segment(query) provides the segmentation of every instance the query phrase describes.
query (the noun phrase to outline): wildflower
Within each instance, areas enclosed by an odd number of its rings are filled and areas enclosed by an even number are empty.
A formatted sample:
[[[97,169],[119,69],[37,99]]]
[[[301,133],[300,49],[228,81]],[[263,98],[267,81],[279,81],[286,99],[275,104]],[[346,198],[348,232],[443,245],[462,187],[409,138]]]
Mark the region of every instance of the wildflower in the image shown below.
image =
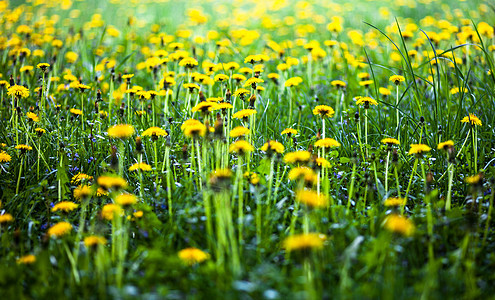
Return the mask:
[[[18,258],[16,262],[19,264],[25,264],[23,265],[32,264],[36,262],[36,256],[31,254],[27,254],[29,255],[25,255],[19,258]]]
[[[333,108],[329,106],[325,105],[317,105],[313,110],[313,114],[315,115],[319,115],[323,118],[327,117],[331,117],[333,116],[335,112]]]
[[[291,152],[287,153],[284,157],[284,162],[287,163],[295,164],[302,163],[307,163],[310,159],[311,155],[310,152],[306,151],[297,151],[295,152]]]
[[[430,147],[424,144],[411,144],[410,147],[410,149],[408,153],[410,155],[414,154],[421,155],[425,152],[428,152],[432,149]]]
[[[271,140],[267,142],[261,147],[261,149],[262,151],[269,152],[283,153],[285,149],[283,145],[280,143],[276,141]]]
[[[39,63],[38,65],[37,63],[37,68],[41,70],[42,72],[46,72],[46,71],[50,66],[50,64],[46,63]]]
[[[143,130],[142,136],[151,136],[153,140],[155,140],[160,136],[168,136],[168,134],[164,129],[157,127],[151,127],[144,131]]]
[[[108,135],[109,137],[123,139],[131,137],[134,133],[134,128],[132,125],[124,124],[118,124],[120,125],[115,125],[109,128],[108,131]]]
[[[233,118],[236,119],[241,119],[246,118],[252,115],[257,113],[257,111],[253,109],[244,109],[242,110],[237,112],[232,115]]]
[[[244,136],[249,134],[250,132],[250,130],[249,129],[242,126],[238,126],[234,128],[230,131],[230,137],[235,138]]]
[[[385,138],[381,140],[381,144],[382,143],[386,145],[390,145],[389,146],[396,144],[394,145],[399,145],[400,143],[397,139],[393,138]]]
[[[244,140],[240,140],[231,144],[229,148],[229,152],[234,152],[240,154],[245,154],[243,153],[254,151],[254,147],[248,142]]]
[[[25,72],[23,73],[28,73],[33,70],[33,66],[26,65],[28,66],[24,66],[20,68],[19,72],[21,73]]]
[[[110,221],[113,220],[115,215],[121,215],[123,214],[123,210],[122,209],[119,205],[111,203],[103,206],[101,213],[102,218],[103,218]]]
[[[145,171],[150,171],[152,170],[151,166],[143,162],[139,163],[136,163],[129,167],[129,171],[138,171],[136,170]]]
[[[68,201],[61,201],[53,206],[51,210],[53,212],[62,211],[67,213],[68,212],[72,211],[78,207],[78,204]]]
[[[203,137],[206,133],[206,126],[200,122],[198,120],[197,123],[192,124],[186,127],[185,128],[183,131],[185,136],[190,138],[194,138]]]
[[[197,60],[191,57],[185,57],[187,58],[183,58],[179,63],[179,66],[182,66],[191,69],[198,65],[198,64]]]
[[[308,206],[315,208],[320,207],[324,207],[328,205],[328,197],[315,191],[309,190],[300,190],[296,192],[296,200]]]
[[[293,77],[286,80],[284,85],[286,86],[284,87],[289,87],[298,86],[303,81],[301,77]]]
[[[115,201],[115,203],[119,205],[124,207],[132,205],[137,203],[137,198],[135,195],[127,193],[123,193],[116,196]]]
[[[260,179],[258,174],[254,172],[246,172],[243,174],[244,178],[248,179],[251,184],[256,185],[259,183]]]
[[[304,234],[299,234],[290,236],[285,239],[283,243],[284,248],[289,252],[296,251],[313,250],[322,249],[326,236],[322,234],[316,233],[308,233]]]
[[[5,80],[0,80],[0,87],[8,89],[10,86],[9,82]]]
[[[14,147],[16,148],[14,149],[21,150],[21,154],[23,154],[27,152],[27,151],[31,151],[32,149],[32,147],[24,144],[20,144]]]
[[[477,174],[475,175],[466,177],[465,180],[465,182],[472,185],[476,185],[482,182],[483,176],[481,174]]]
[[[248,87],[250,86],[254,89],[256,89],[256,85],[259,83],[263,83],[264,81],[264,80],[260,78],[253,77],[246,80],[246,81],[243,85],[243,87]]]
[[[99,186],[106,190],[114,189],[118,190],[119,189],[123,189],[127,188],[128,185],[126,180],[120,177],[112,176],[102,176],[98,177],[97,182]]]
[[[356,104],[359,105],[364,104],[365,108],[368,109],[370,104],[374,105],[378,105],[378,102],[374,99],[370,97],[356,97]]]
[[[405,78],[403,76],[397,75],[392,75],[389,79],[389,81],[394,82],[395,85],[399,85],[400,83],[405,81]]]
[[[38,136],[42,136],[45,132],[46,134],[46,130],[42,128],[35,128],[35,132],[36,132]]]
[[[224,168],[226,169],[217,169],[213,172],[210,174],[209,181],[212,186],[219,187],[224,187],[228,185],[232,176],[232,172],[230,169]]]
[[[195,89],[197,90],[201,90],[200,89],[199,85],[192,83],[186,83],[182,85],[184,86],[183,87],[189,90],[190,94],[191,92],[192,94]]]
[[[393,197],[388,197],[384,202],[384,206],[389,207],[396,207],[405,205],[406,201],[405,198]]]
[[[87,248],[94,247],[98,245],[104,245],[108,242],[107,241],[104,237],[95,235],[91,235],[84,238],[84,244]]]
[[[89,197],[93,194],[93,189],[88,185],[80,185],[74,189],[73,194],[74,198],[77,200],[83,200]]]
[[[324,138],[326,139],[321,139],[315,142],[314,146],[317,147],[323,148],[327,148],[340,147],[341,145],[339,142],[334,139],[330,138]]]
[[[7,153],[4,151],[0,151],[0,163],[10,162],[11,160],[11,156]]]
[[[315,159],[315,162],[317,166],[325,168],[331,167],[329,166],[331,165],[329,161],[324,158],[320,157],[319,157]]]
[[[414,234],[415,228],[413,222],[405,217],[396,214],[392,214],[387,217],[384,222],[384,227],[389,231],[401,234],[405,236],[410,236]]]
[[[297,134],[297,130],[291,128],[287,128],[285,129],[280,133],[283,135],[289,135],[287,136],[295,135]]]
[[[214,110],[216,103],[203,101],[203,102],[198,103],[197,105],[193,107],[191,111],[193,112],[197,112],[200,111],[204,113]]]
[[[216,76],[215,74],[214,81],[217,82],[223,82],[228,80],[229,78],[230,77],[224,74],[217,74]]]
[[[250,94],[250,93],[251,92],[246,89],[240,88],[236,90],[233,94],[234,97],[240,97],[242,99],[246,96]]]
[[[437,149],[440,150],[446,150],[446,149],[454,146],[454,142],[451,140],[447,140],[449,141],[442,142],[438,144]]]
[[[310,185],[312,184],[316,184],[317,180],[317,176],[315,172],[311,169],[307,167],[298,167],[291,170],[288,175],[289,180],[295,181],[296,180],[303,180],[306,184]]]
[[[180,251],[179,250],[178,256],[183,262],[189,265],[192,265],[201,263],[205,261],[210,258],[209,254],[199,249],[195,248],[187,248]]]
[[[478,117],[473,114],[470,113],[469,116],[464,117],[461,121],[463,123],[471,123],[471,125],[482,126],[482,122],[481,121]]]
[[[331,85],[337,87],[338,89],[342,89],[346,87],[347,84],[343,81],[339,80],[333,80],[332,82],[331,80]]]
[[[78,172],[80,173],[78,173],[72,177],[71,182],[73,184],[78,184],[82,181],[89,181],[93,180],[93,176],[90,176],[86,174],[82,173]]]
[[[384,96],[388,96],[392,93],[391,92],[389,89],[382,87],[379,88],[379,93]]]
[[[14,85],[10,87],[9,86],[7,95],[12,96],[18,98],[18,99],[23,98],[27,98],[29,95],[30,94],[28,89],[26,87],[19,85]]]
[[[468,91],[468,89],[464,87],[460,88],[459,87],[455,87],[450,90],[450,94],[453,95],[460,93],[458,92],[467,93]]]
[[[48,235],[51,237],[55,237],[58,238],[68,234],[72,229],[73,228],[71,224],[67,222],[63,221],[62,222],[58,222],[58,223],[50,227],[48,231]]]
[[[71,113],[76,116],[82,115],[83,114],[81,110],[73,108],[70,109],[70,113]]]
[[[66,59],[68,63],[72,63],[76,62],[78,58],[78,54],[72,51],[68,51],[65,56],[65,60]]]
[[[29,121],[34,122],[39,122],[39,118],[36,114],[31,112],[27,112],[26,114]]]
[[[80,92],[84,92],[85,90],[90,89],[90,86],[80,83],[79,82],[76,86],[76,88],[78,88]]]
[[[0,215],[0,225],[5,223],[12,222],[13,222],[14,219],[11,214],[7,213],[3,213],[5,214]]]

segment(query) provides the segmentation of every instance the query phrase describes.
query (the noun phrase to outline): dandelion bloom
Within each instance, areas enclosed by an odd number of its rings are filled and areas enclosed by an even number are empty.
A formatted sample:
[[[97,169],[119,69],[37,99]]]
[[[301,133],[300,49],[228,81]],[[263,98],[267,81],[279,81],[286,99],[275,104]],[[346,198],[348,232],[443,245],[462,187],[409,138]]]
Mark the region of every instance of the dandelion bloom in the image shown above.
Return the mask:
[[[323,148],[327,148],[340,147],[341,145],[339,142],[334,139],[330,138],[324,138],[326,139],[321,139],[315,142],[314,146],[316,147]]]
[[[206,129],[207,129],[205,125],[198,121],[198,122],[185,127],[184,131],[183,131],[185,136],[191,138],[195,138],[204,136],[206,133]]]
[[[400,83],[405,81],[405,78],[403,76],[399,75],[392,75],[391,77],[390,75],[389,81],[394,82],[394,84],[399,85]]]
[[[93,190],[91,186],[87,185],[80,185],[74,189],[73,194],[73,195],[76,200],[80,200],[85,199],[89,197],[93,194]]]
[[[199,103],[195,106],[193,107],[191,111],[193,112],[197,112],[199,111],[204,113],[212,111],[215,109],[216,103],[212,102],[208,102],[204,101]]]
[[[89,181],[93,180],[93,176],[90,176],[84,173],[78,172],[80,173],[78,173],[72,177],[71,182],[73,184],[78,184],[82,181]]]
[[[144,171],[152,171],[152,170],[151,166],[143,162],[139,162],[141,163],[136,163],[129,167],[129,171],[139,171],[137,170]]]
[[[393,197],[388,197],[384,202],[384,206],[389,207],[396,207],[400,206],[405,205],[406,201],[405,198]]]
[[[287,153],[284,157],[284,162],[287,163],[297,164],[298,163],[305,163],[309,161],[311,156],[310,152],[306,151],[294,151],[296,152],[291,152]]]
[[[379,88],[379,93],[384,96],[388,96],[392,93],[391,92],[389,89],[382,87]]]
[[[315,249],[315,250],[323,248],[324,243],[326,236],[322,234],[316,233],[307,233],[305,234],[299,234],[290,236],[285,239],[283,243],[284,248],[289,252],[295,251],[306,250],[310,250]]]
[[[39,63],[38,65],[37,63],[37,68],[42,70],[44,73],[50,66],[50,64],[46,63]]]
[[[87,248],[94,247],[98,245],[104,245],[108,242],[107,241],[104,237],[96,235],[92,235],[84,238],[84,244]]]
[[[466,183],[473,185],[479,184],[482,180],[483,176],[479,174],[477,174],[475,175],[466,177],[465,180]]]
[[[0,151],[0,163],[10,162],[11,160],[11,156],[7,153],[4,151]]]
[[[55,204],[51,210],[53,212],[62,211],[67,213],[68,212],[72,211],[78,207],[78,204],[68,201],[62,201],[56,204]]]
[[[373,105],[378,105],[378,102],[374,99],[370,97],[356,97],[356,105],[365,105],[365,109],[367,106],[368,108],[370,104]]]
[[[458,88],[460,87],[455,87],[450,90],[450,94],[453,95],[460,93],[458,92],[467,93],[468,91],[468,89],[464,87]]]
[[[217,82],[223,82],[228,80],[229,78],[230,77],[224,74],[217,74],[216,76],[215,74],[214,81]]]
[[[14,149],[21,150],[21,153],[25,153],[27,151],[31,151],[32,149],[32,147],[24,144],[20,144],[14,147],[16,148]]]
[[[415,228],[413,222],[405,217],[396,214],[392,214],[387,217],[384,222],[384,227],[388,230],[395,233],[398,233],[405,236],[410,236],[414,234]]]
[[[289,128],[284,129],[281,133],[283,135],[287,134],[287,135],[291,136],[289,135],[295,135],[299,132],[295,129]]]
[[[250,92],[250,91],[246,89],[240,88],[236,90],[233,94],[234,97],[239,97],[243,98],[251,93]]]
[[[410,147],[410,149],[408,153],[410,155],[415,154],[420,155],[424,153],[424,152],[428,152],[432,149],[430,147],[424,144],[411,144]]]
[[[81,110],[75,108],[71,108],[70,110],[70,114],[71,113],[76,116],[82,115],[83,114]]]
[[[35,122],[39,122],[39,116],[32,112],[27,112],[26,115],[29,121]]]
[[[263,83],[264,81],[263,79],[254,77],[252,77],[247,80],[246,81],[243,85],[243,87],[248,87],[250,86],[254,88],[258,83]]]
[[[127,188],[128,185],[126,180],[121,177],[115,176],[102,176],[98,177],[97,182],[99,186],[106,190],[113,189],[123,189]]]
[[[72,229],[73,228],[71,224],[67,222],[63,221],[62,222],[58,222],[58,223],[52,226],[48,229],[48,235],[51,237],[61,237],[69,233]]]
[[[252,115],[257,113],[257,111],[253,109],[244,109],[235,113],[234,113],[232,117],[236,119],[241,119],[246,118]]]
[[[101,213],[102,218],[106,219],[107,220],[113,220],[115,215],[121,215],[123,214],[123,210],[122,209],[119,205],[111,203],[103,206]]]
[[[209,180],[209,181],[212,186],[223,187],[230,183],[230,180],[232,176],[232,172],[231,170],[227,168],[222,168],[224,169],[216,169],[214,172],[210,173]]]
[[[232,104],[231,104],[227,102],[221,102],[223,103],[218,103],[214,108],[215,110],[222,109],[222,110],[231,109],[233,108]]]
[[[137,198],[135,195],[128,193],[124,193],[117,195],[115,198],[115,203],[121,206],[129,206],[137,203]]]
[[[18,258],[16,262],[19,264],[23,264],[27,265],[28,264],[32,264],[36,262],[36,256],[32,254],[27,254],[29,255],[25,255],[19,258]]]
[[[347,84],[343,81],[339,80],[333,80],[332,82],[331,80],[331,85],[338,88],[345,88]]]
[[[124,124],[118,124],[120,125],[115,125],[109,128],[108,131],[108,135],[109,137],[123,139],[131,137],[134,133],[134,128],[132,125]]]
[[[157,127],[150,127],[142,133],[142,136],[167,136],[168,134],[164,129]]]
[[[134,77],[134,74],[126,74],[122,75],[122,78],[128,80],[126,79],[130,79]]]
[[[296,200],[306,205],[314,208],[321,207],[325,207],[328,205],[329,201],[328,202],[328,197],[322,194],[315,191],[309,190],[300,190],[296,192]]]
[[[317,166],[327,168],[331,166],[329,165],[331,165],[329,161],[324,158],[320,157],[319,157],[315,159],[315,162]]]
[[[399,140],[398,140],[394,138],[385,138],[381,140],[381,143],[387,145],[398,145],[400,144]]]
[[[267,142],[261,147],[261,150],[266,152],[271,151],[278,153],[283,153],[285,149],[285,147],[280,143],[276,141],[271,140]]]
[[[288,175],[289,180],[294,181],[298,180],[302,180],[307,184],[316,184],[317,182],[317,176],[315,172],[310,168],[306,167],[298,167],[291,170]]]
[[[189,265],[192,265],[200,263],[210,258],[209,254],[199,249],[190,247],[192,248],[187,248],[180,251],[179,250],[178,256],[183,262]]]
[[[193,68],[198,65],[198,61],[195,59],[191,57],[187,57],[185,58],[184,58],[179,62],[179,66],[182,66],[188,68]]]
[[[437,149],[440,150],[446,150],[446,149],[454,146],[454,142],[451,140],[447,140],[449,141],[442,142],[438,144]]]
[[[35,128],[35,132],[36,132],[38,136],[42,136],[45,132],[46,134],[46,130],[42,128]]]
[[[463,123],[471,123],[471,125],[482,126],[482,122],[481,121],[478,117],[471,113],[470,112],[469,116],[464,117],[461,121]]]
[[[23,98],[27,98],[29,95],[30,94],[28,89],[26,87],[19,85],[14,85],[10,87],[9,86],[7,95],[12,96],[18,98],[18,99]]]
[[[249,152],[254,151],[254,147],[248,142],[244,140],[240,140],[231,144],[229,148],[229,152],[233,152],[237,153],[242,154]]]
[[[229,132],[230,137],[235,138],[247,135],[250,133],[250,129],[247,128],[242,126],[238,126],[234,128]]]
[[[292,87],[297,86],[301,83],[303,82],[302,78],[297,76],[298,77],[293,77],[286,80],[284,86],[287,87]]]
[[[191,92],[192,93],[196,88],[196,90],[200,90],[200,89],[199,85],[198,85],[194,83],[186,83],[182,85],[184,86],[183,87],[189,90],[189,92]]]
[[[335,112],[333,108],[329,106],[325,105],[317,105],[313,110],[313,114],[315,115],[319,115],[323,118],[327,117],[331,117],[333,116]]]
[[[8,223],[9,222],[13,222],[14,219],[11,214],[7,213],[2,214],[4,215],[0,215],[0,224]]]

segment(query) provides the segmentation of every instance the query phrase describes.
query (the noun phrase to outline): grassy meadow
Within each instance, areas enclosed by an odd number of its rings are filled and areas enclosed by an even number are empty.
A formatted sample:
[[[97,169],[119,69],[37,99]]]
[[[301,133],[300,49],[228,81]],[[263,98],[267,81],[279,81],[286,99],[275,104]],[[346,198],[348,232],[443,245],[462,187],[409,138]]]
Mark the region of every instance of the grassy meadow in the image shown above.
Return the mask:
[[[301,1],[267,0],[223,1],[33,0],[0,2],[0,293],[3,299],[131,299],[491,299],[495,293],[495,238],[493,212],[495,177],[495,6],[489,1],[419,0]]]

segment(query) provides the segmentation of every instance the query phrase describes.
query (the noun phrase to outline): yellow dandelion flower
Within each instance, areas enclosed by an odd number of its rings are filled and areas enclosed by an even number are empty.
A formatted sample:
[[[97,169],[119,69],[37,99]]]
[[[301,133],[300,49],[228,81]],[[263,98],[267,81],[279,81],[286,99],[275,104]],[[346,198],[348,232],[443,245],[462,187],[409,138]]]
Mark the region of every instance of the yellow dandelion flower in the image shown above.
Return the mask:
[[[297,181],[302,180],[307,184],[316,184],[317,182],[317,176],[315,172],[311,169],[307,167],[298,167],[291,170],[288,175],[289,180],[293,181]]]
[[[134,133],[134,128],[132,125],[124,124],[118,124],[120,125],[115,125],[109,128],[108,131],[108,136],[112,138],[126,139],[127,138],[131,137]]]
[[[108,242],[107,241],[104,237],[96,235],[92,235],[84,238],[84,245],[88,248],[95,247],[99,245],[104,245]]]
[[[209,259],[209,254],[199,249],[190,247],[192,248],[187,248],[180,251],[179,250],[178,256],[183,262],[189,265],[192,265],[201,263]]]
[[[152,167],[149,165],[143,162],[139,162],[141,163],[136,163],[129,167],[129,171],[152,171]]]
[[[4,151],[0,151],[0,163],[4,163],[12,161],[11,160],[11,156],[7,153]]]
[[[231,152],[242,154],[249,152],[251,152],[255,150],[253,146],[248,142],[244,140],[240,140],[231,144],[229,148],[229,152],[233,153]]]
[[[73,228],[71,224],[67,222],[63,221],[62,222],[58,222],[58,223],[52,226],[48,229],[48,236],[58,238],[63,236],[66,235],[71,232],[72,228]]]
[[[454,142],[451,140],[447,140],[449,141],[442,142],[438,144],[437,149],[440,150],[446,150],[446,149],[454,146]]]
[[[280,143],[276,141],[271,140],[267,142],[261,147],[262,152],[263,151],[268,152],[270,151],[278,153],[283,153],[285,149],[285,147]]]
[[[310,160],[311,156],[310,152],[306,151],[297,151],[293,152],[290,152],[284,155],[284,162],[287,163],[295,164],[302,163],[306,163]]]
[[[68,212],[75,210],[78,206],[76,203],[68,201],[61,201],[53,206],[51,210],[53,212],[62,211],[67,213]]]
[[[396,207],[405,205],[406,201],[405,198],[393,197],[388,197],[384,202],[384,206],[389,207]]]
[[[248,128],[242,126],[238,126],[234,128],[229,132],[230,137],[235,138],[247,135],[251,132],[250,131]]]
[[[137,202],[138,201],[136,196],[132,194],[128,193],[124,193],[117,195],[114,200],[116,204],[117,204],[124,207],[136,204]]]
[[[410,236],[414,234],[415,228],[414,223],[410,220],[405,217],[396,214],[392,214],[387,217],[384,222],[384,227],[388,230],[395,233],[398,233],[405,236]]]
[[[193,138],[201,137],[205,136],[206,132],[206,128],[207,129],[205,125],[198,121],[198,122],[187,126],[183,131],[183,132],[186,137]]]
[[[356,105],[364,105],[366,109],[370,104],[373,105],[378,105],[378,102],[374,99],[370,97],[356,97]]]
[[[5,214],[0,215],[0,224],[2,224],[12,222],[14,221],[14,219],[12,215],[8,213],[3,213]]]
[[[478,117],[471,113],[470,112],[469,116],[464,117],[461,121],[463,123],[471,123],[471,125],[482,126],[482,122],[481,121]]]
[[[106,190],[114,189],[118,190],[119,189],[123,189],[127,188],[128,184],[126,180],[121,177],[113,176],[99,176],[97,180],[98,185],[102,188]]]
[[[83,114],[81,110],[73,108],[71,108],[70,111],[70,113],[76,116],[82,115]]]
[[[103,206],[101,213],[102,218],[106,219],[107,220],[113,220],[116,215],[121,215],[123,214],[123,210],[122,209],[119,205],[111,203]]]
[[[424,144],[411,144],[410,147],[410,149],[408,153],[410,155],[415,154],[420,155],[424,153],[424,152],[428,152],[432,149],[430,147]]]
[[[27,98],[29,95],[30,94],[28,89],[26,87],[19,85],[14,85],[8,88],[8,93],[6,93],[10,96],[18,98],[18,99],[23,98]]]
[[[333,116],[335,112],[333,108],[329,106],[325,105],[317,105],[313,110],[313,114],[321,116],[323,118],[327,117],[331,117]]]
[[[39,118],[36,114],[31,112],[27,112],[26,115],[29,121],[35,122],[39,122]]]
[[[283,243],[283,247],[289,252],[296,251],[313,250],[317,250],[323,248],[326,237],[325,235],[318,233],[308,233],[304,234],[299,234],[290,236],[285,239]]]
[[[398,140],[394,138],[385,138],[381,140],[382,145],[383,144],[390,145],[398,145],[400,144],[399,140]]]
[[[91,186],[87,185],[80,185],[74,189],[73,194],[74,198],[77,200],[82,200],[92,196],[93,192],[93,190]]]
[[[292,87],[297,86],[304,81],[302,79],[301,77],[293,77],[286,80],[284,86],[287,87]]]
[[[328,197],[322,194],[315,191],[309,190],[300,190],[296,192],[296,200],[306,205],[314,208],[321,207],[325,207],[327,206],[329,202]]]
[[[323,148],[327,148],[340,147],[341,145],[339,142],[334,139],[330,138],[324,138],[326,139],[321,139],[315,142],[314,146],[316,147]]]
[[[151,127],[144,131],[143,130],[142,136],[152,136],[150,137],[156,136],[154,137],[163,136],[168,136],[168,133],[164,129],[157,127]]]
[[[246,118],[252,115],[257,113],[257,111],[253,109],[244,109],[242,110],[237,112],[232,115],[233,118],[236,119],[241,119]]]
[[[36,256],[32,254],[27,254],[29,255],[25,255],[19,258],[18,258],[16,262],[19,264],[25,264],[23,265],[32,264],[36,262]]]
[[[281,133],[281,135],[295,135],[299,132],[295,129],[289,128],[284,129]]]
[[[394,82],[394,84],[399,85],[400,83],[405,81],[405,78],[403,76],[399,75],[394,75],[390,76],[389,80],[390,82]]]

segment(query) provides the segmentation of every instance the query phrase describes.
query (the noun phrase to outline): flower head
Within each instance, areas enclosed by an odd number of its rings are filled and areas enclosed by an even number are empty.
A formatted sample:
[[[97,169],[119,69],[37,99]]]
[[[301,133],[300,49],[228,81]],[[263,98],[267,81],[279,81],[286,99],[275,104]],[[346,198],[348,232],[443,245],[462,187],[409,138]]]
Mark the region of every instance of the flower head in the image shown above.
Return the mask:
[[[18,98],[18,99],[23,98],[27,98],[29,95],[30,94],[28,89],[26,87],[19,85],[14,85],[10,87],[9,86],[7,95],[12,96]]]
[[[296,129],[288,128],[284,129],[281,133],[283,135],[296,135],[298,133]]]
[[[284,247],[288,252],[310,250],[314,249],[315,250],[323,248],[324,243],[326,236],[322,234],[316,233],[308,233],[304,234],[293,235],[286,238],[283,243]]]
[[[71,232],[72,228],[73,228],[71,224],[67,222],[63,221],[56,224],[49,228],[48,233],[49,236],[58,238],[63,236],[66,235]]]
[[[82,115],[83,113],[80,109],[72,108],[70,109],[70,113],[76,116]]]
[[[114,138],[125,139],[131,137],[134,133],[134,128],[132,125],[124,124],[118,124],[120,125],[115,125],[109,128],[108,131],[108,136]]]
[[[323,118],[327,117],[331,117],[333,116],[335,112],[333,108],[329,106],[325,105],[317,105],[313,110],[313,114],[315,115],[319,115]]]
[[[252,115],[257,113],[257,111],[253,109],[244,109],[242,110],[237,112],[232,115],[233,118],[237,119],[241,119],[246,118]]]
[[[410,155],[414,154],[421,155],[426,152],[428,152],[432,149],[430,147],[424,144],[411,144],[410,147],[410,149],[408,153]]]
[[[102,218],[106,219],[107,220],[113,220],[114,216],[117,215],[121,215],[123,214],[123,210],[122,209],[119,205],[111,203],[103,206],[101,213]]]
[[[454,142],[451,140],[447,140],[449,141],[442,142],[438,144],[437,149],[440,150],[445,150],[449,148],[454,146]]]
[[[192,248],[187,248],[180,251],[179,250],[178,256],[183,262],[189,265],[192,265],[201,263],[205,261],[210,258],[209,254],[199,249],[190,247]]]
[[[325,207],[328,205],[329,201],[328,202],[328,197],[322,194],[315,191],[309,190],[300,190],[296,192],[296,200],[306,205],[314,208],[321,207]]]
[[[415,228],[414,223],[410,220],[405,217],[396,214],[392,214],[387,217],[384,222],[384,227],[388,230],[392,232],[398,233],[405,236],[410,236],[414,234]]]
[[[141,163],[136,163],[129,167],[129,171],[152,171],[152,170],[151,166],[143,162],[139,162]]]
[[[326,139],[321,139],[315,142],[314,146],[316,147],[323,148],[327,148],[340,147],[341,145],[339,142],[334,139],[330,138],[324,138]]]
[[[285,147],[280,143],[276,141],[271,140],[267,142],[261,147],[262,152],[263,151],[268,152],[270,151],[278,153],[283,153],[285,149]]]
[[[368,108],[370,104],[373,105],[378,105],[378,102],[374,99],[370,97],[356,97],[356,104],[359,105],[364,105],[366,109],[367,108]]]
[[[284,85],[286,86],[284,87],[291,87],[298,86],[303,81],[302,78],[297,76],[298,77],[293,77],[286,80]]]
[[[0,151],[0,163],[10,162],[11,160],[11,156],[7,153],[4,151]]]
[[[310,152],[306,151],[297,151],[293,152],[290,152],[284,155],[284,162],[293,164],[306,163],[310,160],[311,156]]]
[[[306,167],[296,167],[289,172],[288,176],[289,180],[295,181],[296,180],[302,180],[308,185],[313,185],[317,183],[317,176],[313,169]]]
[[[51,210],[53,212],[62,211],[67,213],[68,212],[72,211],[78,207],[78,204],[68,201],[62,201],[56,204],[55,204]]]
[[[403,76],[397,75],[392,75],[389,79],[389,81],[394,82],[394,84],[399,85],[400,83],[405,81],[405,78]]]
[[[91,186],[87,185],[80,185],[74,189],[73,194],[74,198],[77,200],[83,200],[91,196],[94,192]]]
[[[18,258],[16,262],[19,264],[23,264],[27,265],[28,264],[32,264],[36,262],[36,256],[32,254],[27,254],[29,255],[25,255],[19,258]]]
[[[394,138],[385,138],[381,140],[381,143],[387,145],[398,145],[400,144],[399,140],[398,140]]]
[[[384,202],[384,206],[389,207],[396,207],[405,205],[406,201],[405,198],[393,197],[388,197]]]
[[[242,126],[238,126],[234,128],[229,132],[230,137],[235,138],[247,135],[250,133],[250,129],[247,128]]]
[[[126,180],[121,177],[115,176],[102,176],[98,177],[97,182],[99,186],[106,190],[114,189],[118,190],[119,189],[126,189],[128,184]]]
[[[481,121],[478,117],[471,113],[470,112],[469,116],[464,117],[461,121],[463,123],[471,123],[471,125],[482,126],[482,122]]]
[[[244,140],[240,140],[231,144],[229,148],[229,152],[234,152],[240,154],[242,154],[253,151],[255,150],[253,146],[248,142]]]
[[[12,215],[8,213],[5,213],[0,215],[0,224],[2,224],[12,222],[14,221],[14,219]]]
[[[39,122],[39,116],[32,112],[27,112],[26,115],[29,121],[34,122]]]
[[[135,195],[128,193],[123,193],[118,195],[117,195],[114,200],[115,200],[115,203],[123,207],[132,205],[137,203],[137,198]]]
[[[91,235],[84,238],[84,245],[88,248],[92,247],[96,247],[98,245],[104,245],[108,242],[107,241],[104,237],[95,235]]]

